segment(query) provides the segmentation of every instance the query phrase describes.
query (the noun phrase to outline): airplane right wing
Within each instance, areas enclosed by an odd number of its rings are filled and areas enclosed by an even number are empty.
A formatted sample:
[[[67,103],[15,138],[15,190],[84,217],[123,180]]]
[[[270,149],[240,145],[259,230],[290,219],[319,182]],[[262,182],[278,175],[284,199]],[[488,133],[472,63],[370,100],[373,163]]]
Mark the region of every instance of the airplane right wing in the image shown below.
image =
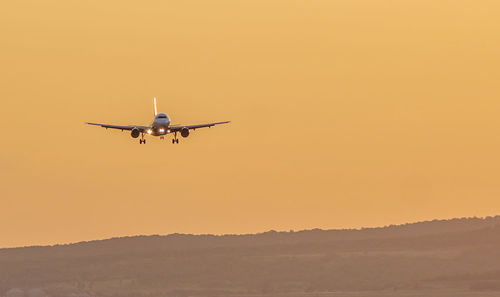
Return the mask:
[[[110,129],[127,130],[132,130],[135,128],[136,128],[140,130],[140,132],[144,133],[151,127],[145,126],[128,126],[112,125],[96,123],[88,123],[88,122],[85,124],[99,126],[107,129],[110,128]]]

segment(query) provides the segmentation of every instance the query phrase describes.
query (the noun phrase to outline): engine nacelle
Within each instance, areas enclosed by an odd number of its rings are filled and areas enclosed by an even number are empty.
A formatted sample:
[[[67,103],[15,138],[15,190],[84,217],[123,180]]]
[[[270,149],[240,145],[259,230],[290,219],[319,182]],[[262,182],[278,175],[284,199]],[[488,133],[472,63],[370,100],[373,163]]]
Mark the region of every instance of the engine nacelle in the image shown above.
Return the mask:
[[[131,131],[131,137],[135,138],[139,137],[140,133],[140,130],[137,128],[133,128]]]
[[[180,132],[182,137],[184,137],[184,138],[189,136],[190,133],[188,128],[187,127],[183,127],[185,128],[182,128]]]

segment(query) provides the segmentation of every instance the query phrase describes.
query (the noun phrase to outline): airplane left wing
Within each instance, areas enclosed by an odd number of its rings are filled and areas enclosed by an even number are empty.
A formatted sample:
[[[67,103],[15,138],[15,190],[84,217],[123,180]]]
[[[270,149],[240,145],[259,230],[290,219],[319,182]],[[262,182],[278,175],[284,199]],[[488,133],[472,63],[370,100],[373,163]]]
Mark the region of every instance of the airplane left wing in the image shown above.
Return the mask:
[[[180,131],[184,128],[190,129],[194,130],[199,128],[210,127],[217,125],[230,123],[230,121],[223,121],[225,122],[220,122],[204,124],[194,125],[175,126],[170,126],[169,129],[172,132],[176,132]]]
[[[108,128],[112,129],[125,130],[131,130],[135,128],[139,129],[141,133],[142,132],[146,132],[147,128],[148,129],[150,128],[147,126],[126,126],[112,125],[96,123],[87,123],[85,124],[99,126],[108,129]]]

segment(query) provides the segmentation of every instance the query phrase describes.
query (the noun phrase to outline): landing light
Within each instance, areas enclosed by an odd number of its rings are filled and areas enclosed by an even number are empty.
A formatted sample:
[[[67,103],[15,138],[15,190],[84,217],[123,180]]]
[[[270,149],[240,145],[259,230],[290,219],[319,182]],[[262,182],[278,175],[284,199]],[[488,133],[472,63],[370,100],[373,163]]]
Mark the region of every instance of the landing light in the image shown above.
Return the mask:
[[[159,131],[160,133],[164,133],[165,132],[164,128],[160,128]]]
[[[152,130],[150,129],[148,130],[147,131],[148,134],[152,134]]]

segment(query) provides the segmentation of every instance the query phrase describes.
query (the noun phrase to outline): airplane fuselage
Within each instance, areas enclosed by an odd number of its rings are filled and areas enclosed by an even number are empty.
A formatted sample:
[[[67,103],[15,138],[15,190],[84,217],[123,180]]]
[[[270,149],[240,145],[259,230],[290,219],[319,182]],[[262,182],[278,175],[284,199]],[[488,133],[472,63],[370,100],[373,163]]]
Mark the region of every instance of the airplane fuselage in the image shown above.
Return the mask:
[[[147,133],[154,136],[162,136],[167,134],[171,132],[169,128],[170,124],[170,119],[166,114],[162,113],[161,113],[157,115],[156,115],[152,123],[151,124],[151,129],[148,130]]]

